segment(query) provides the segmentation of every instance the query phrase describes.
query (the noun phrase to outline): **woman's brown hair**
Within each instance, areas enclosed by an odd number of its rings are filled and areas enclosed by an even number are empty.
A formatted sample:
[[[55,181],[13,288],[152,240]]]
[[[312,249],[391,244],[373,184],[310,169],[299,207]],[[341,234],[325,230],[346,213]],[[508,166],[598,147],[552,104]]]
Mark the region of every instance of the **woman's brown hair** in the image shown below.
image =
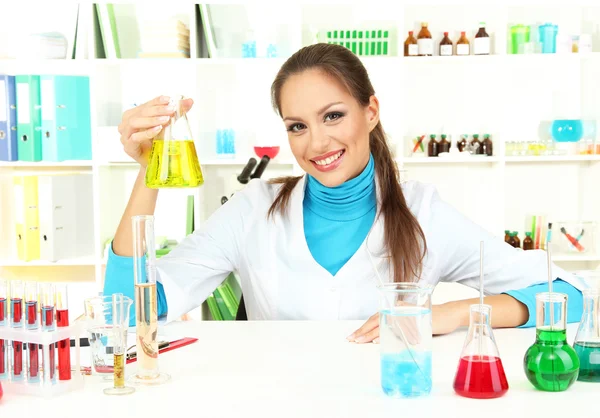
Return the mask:
[[[374,160],[379,189],[380,203],[377,216],[383,216],[385,231],[384,237],[386,250],[392,261],[395,282],[400,282],[418,280],[426,248],[425,236],[417,220],[408,207],[400,185],[398,168],[391,153],[380,121],[370,133],[369,144]],[[281,117],[281,89],[290,76],[312,69],[318,69],[342,83],[353,97],[363,106],[368,106],[374,91],[367,72],[359,58],[347,49],[341,46],[321,43],[302,48],[288,59],[280,69],[271,87],[272,105]],[[270,182],[283,185],[268,212],[269,217],[277,212],[286,213],[292,191],[302,177],[282,177]]]

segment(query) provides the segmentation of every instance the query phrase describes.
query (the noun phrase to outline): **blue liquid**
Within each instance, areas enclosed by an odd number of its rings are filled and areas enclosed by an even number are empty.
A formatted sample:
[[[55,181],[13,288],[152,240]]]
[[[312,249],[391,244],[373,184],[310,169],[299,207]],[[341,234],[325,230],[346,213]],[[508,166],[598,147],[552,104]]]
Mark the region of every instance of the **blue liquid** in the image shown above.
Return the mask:
[[[389,396],[398,397],[415,397],[429,394],[431,391],[431,353],[413,351],[414,357],[419,366],[414,362],[409,352],[405,351],[395,354],[383,354],[381,357],[381,383],[384,393]]]
[[[583,134],[583,124],[581,120],[577,119],[575,120],[553,120],[551,127],[551,134],[553,139],[558,142],[577,142],[582,138]]]

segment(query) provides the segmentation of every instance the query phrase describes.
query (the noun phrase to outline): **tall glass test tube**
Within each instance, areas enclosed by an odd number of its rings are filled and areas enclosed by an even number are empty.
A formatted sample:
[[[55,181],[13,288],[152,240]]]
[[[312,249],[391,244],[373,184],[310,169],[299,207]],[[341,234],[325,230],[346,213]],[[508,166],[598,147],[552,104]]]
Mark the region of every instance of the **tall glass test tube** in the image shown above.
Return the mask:
[[[156,260],[154,230],[154,217],[149,215],[132,216],[133,230],[133,250],[135,299],[136,339],[136,352],[138,368],[132,380],[136,383],[148,385],[156,385],[164,383],[170,379],[170,375],[159,372],[158,363],[158,349],[157,334],[158,326],[157,303],[156,274]]]

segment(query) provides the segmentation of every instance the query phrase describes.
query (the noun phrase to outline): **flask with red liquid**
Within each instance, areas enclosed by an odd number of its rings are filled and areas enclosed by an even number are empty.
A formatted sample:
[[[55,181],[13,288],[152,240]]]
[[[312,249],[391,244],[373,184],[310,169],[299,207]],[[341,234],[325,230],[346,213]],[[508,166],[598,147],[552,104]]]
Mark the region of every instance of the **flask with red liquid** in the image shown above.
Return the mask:
[[[470,324],[467,336],[461,355],[454,381],[454,390],[458,395],[470,398],[483,399],[497,398],[503,396],[509,388],[500,356],[492,331],[491,322],[491,306],[484,304],[473,304],[470,308]]]

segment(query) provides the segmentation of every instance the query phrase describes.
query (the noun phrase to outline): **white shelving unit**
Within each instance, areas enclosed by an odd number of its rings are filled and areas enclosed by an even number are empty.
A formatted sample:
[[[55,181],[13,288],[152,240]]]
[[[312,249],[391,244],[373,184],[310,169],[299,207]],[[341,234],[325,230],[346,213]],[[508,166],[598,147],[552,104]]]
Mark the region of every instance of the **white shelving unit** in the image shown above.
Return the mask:
[[[196,100],[189,116],[206,183],[199,189],[161,191],[156,214],[157,234],[180,240],[184,236],[186,195],[193,194],[196,200],[196,226],[220,206],[220,196],[229,196],[238,186],[235,178],[252,153],[252,145],[265,138],[281,148],[280,154],[269,166],[263,178],[301,173],[288,147],[286,133],[270,105],[270,84],[287,56],[310,41],[313,29],[360,27],[390,28],[393,57],[362,57],[381,104],[381,119],[406,179],[434,183],[443,197],[476,222],[500,236],[507,229],[523,231],[526,213],[544,213],[555,220],[600,220],[600,198],[596,184],[600,174],[600,156],[504,157],[504,141],[534,139],[540,121],[554,119],[560,107],[583,118],[600,121],[600,32],[600,6],[590,7],[565,2],[563,6],[530,6],[448,5],[436,7],[415,5],[290,5],[271,11],[290,25],[276,32],[288,42],[282,48],[286,56],[279,58],[241,59],[219,50],[219,58],[159,59],[21,60],[0,59],[0,74],[82,74],[90,76],[92,92],[93,160],[57,163],[0,163],[0,277],[44,276],[72,281],[95,282],[99,290],[104,276],[104,243],[113,236],[139,169],[137,165],[122,158],[117,127],[123,112],[132,101],[140,102],[162,94],[184,94]],[[94,253],[84,258],[53,263],[16,261],[11,175],[27,172],[42,173],[66,171],[92,172],[94,192]],[[590,54],[507,56],[506,51],[508,26],[518,22],[529,24],[551,21],[573,33],[593,33],[595,51]],[[480,21],[485,20],[493,42],[493,55],[458,57],[398,57],[408,30],[418,31],[420,21],[427,20],[435,41],[439,43],[443,31],[450,31],[453,42],[461,29],[472,39]],[[491,133],[495,148],[494,157],[459,159],[410,158],[409,140],[417,135],[444,132],[454,139],[464,133]],[[237,132],[237,156],[231,160],[216,158],[214,140],[216,129],[231,128]],[[600,255],[579,256],[557,256],[554,260],[569,269],[599,268]],[[177,7],[189,16],[196,51],[195,4],[177,3]],[[563,92],[569,103],[553,103],[553,92]],[[239,16],[245,6],[235,5],[230,16]]]

